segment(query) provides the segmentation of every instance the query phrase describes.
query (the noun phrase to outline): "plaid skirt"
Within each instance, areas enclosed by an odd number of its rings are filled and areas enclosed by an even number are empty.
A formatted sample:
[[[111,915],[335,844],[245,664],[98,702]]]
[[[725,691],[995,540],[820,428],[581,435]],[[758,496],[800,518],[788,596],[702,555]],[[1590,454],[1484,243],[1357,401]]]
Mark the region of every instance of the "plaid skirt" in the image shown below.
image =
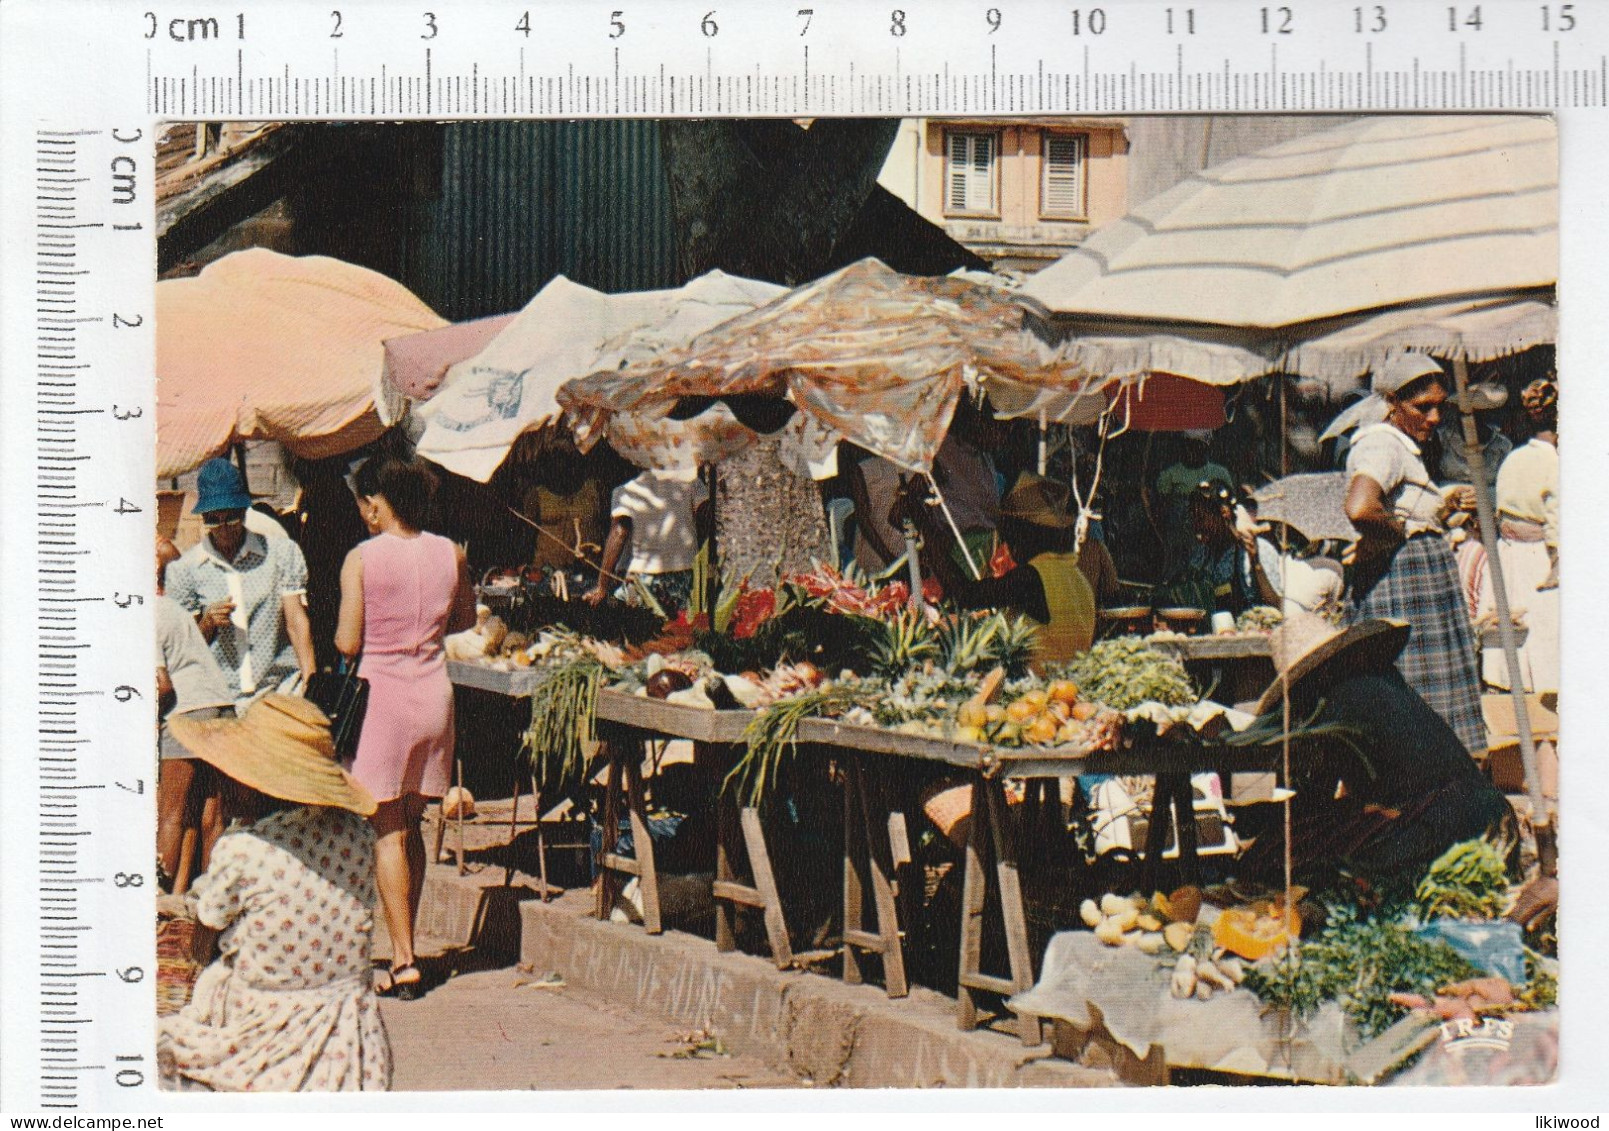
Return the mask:
[[[1408,684],[1446,721],[1472,755],[1482,753],[1488,748],[1487,731],[1481,709],[1476,647],[1453,553],[1441,536],[1423,535],[1412,538],[1397,549],[1378,575],[1354,580],[1349,616],[1351,622],[1375,618],[1391,618],[1407,622],[1413,631],[1396,664]]]

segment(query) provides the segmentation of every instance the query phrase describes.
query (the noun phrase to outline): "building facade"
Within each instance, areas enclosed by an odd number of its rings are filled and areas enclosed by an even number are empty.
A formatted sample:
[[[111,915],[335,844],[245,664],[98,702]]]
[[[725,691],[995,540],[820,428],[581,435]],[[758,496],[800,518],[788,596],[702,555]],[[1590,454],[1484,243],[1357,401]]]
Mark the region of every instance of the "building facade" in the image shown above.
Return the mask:
[[[997,268],[1032,273],[1067,253],[1098,227],[1122,216],[1129,208],[1127,122],[1123,119],[1032,118],[905,119],[878,182],[953,238]]]

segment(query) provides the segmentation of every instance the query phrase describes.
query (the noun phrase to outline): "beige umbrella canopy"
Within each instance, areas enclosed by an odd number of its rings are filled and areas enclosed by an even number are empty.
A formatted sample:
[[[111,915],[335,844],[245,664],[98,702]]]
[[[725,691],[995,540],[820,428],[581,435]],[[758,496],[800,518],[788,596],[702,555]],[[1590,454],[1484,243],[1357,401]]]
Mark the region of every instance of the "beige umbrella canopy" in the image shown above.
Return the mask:
[[[1198,173],[1093,235],[1081,247],[1029,280],[1021,293],[1057,313],[1076,318],[1203,324],[1227,328],[1278,328],[1401,303],[1552,286],[1557,272],[1557,131],[1546,116],[1439,116],[1372,117],[1299,138]]]
[[[929,469],[963,389],[1053,378],[1080,387],[1083,375],[1023,327],[1023,308],[1005,291],[958,278],[904,276],[874,259],[865,259],[711,328],[680,349],[612,371],[601,371],[563,386],[557,395],[584,446],[627,425],[668,417],[683,398],[788,397],[814,424],[915,472]]]
[[[610,371],[681,348],[696,334],[784,294],[780,286],[712,271],[679,288],[609,295],[558,276],[545,285],[520,312],[501,322],[487,321],[454,335],[438,334],[430,381],[414,388],[411,412],[421,430],[417,451],[422,456],[456,473],[484,483],[493,476],[521,435],[542,430],[559,417],[561,401],[555,396],[566,381],[600,370]],[[620,451],[660,450],[676,466],[741,445],[748,432],[728,415],[702,432],[690,422],[667,421],[662,427],[635,429],[630,442],[615,445]],[[487,329],[494,331],[478,343],[473,338]]]
[[[158,478],[179,476],[239,440],[272,438],[303,457],[320,458],[350,451],[378,437],[385,430],[374,407],[374,390],[383,364],[385,339],[442,327],[446,322],[402,285],[378,273],[333,258],[285,256],[265,249],[248,249],[217,260],[195,277],[159,282],[156,288]]]

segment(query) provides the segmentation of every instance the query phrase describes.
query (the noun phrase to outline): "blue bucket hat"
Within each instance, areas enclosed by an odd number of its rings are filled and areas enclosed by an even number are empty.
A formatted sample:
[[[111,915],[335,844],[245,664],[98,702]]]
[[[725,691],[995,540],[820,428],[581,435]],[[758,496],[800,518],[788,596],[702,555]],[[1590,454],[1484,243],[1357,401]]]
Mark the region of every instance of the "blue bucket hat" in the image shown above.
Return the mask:
[[[203,514],[224,511],[249,509],[252,503],[243,475],[229,460],[222,458],[212,458],[202,465],[197,480],[198,499],[192,513]]]

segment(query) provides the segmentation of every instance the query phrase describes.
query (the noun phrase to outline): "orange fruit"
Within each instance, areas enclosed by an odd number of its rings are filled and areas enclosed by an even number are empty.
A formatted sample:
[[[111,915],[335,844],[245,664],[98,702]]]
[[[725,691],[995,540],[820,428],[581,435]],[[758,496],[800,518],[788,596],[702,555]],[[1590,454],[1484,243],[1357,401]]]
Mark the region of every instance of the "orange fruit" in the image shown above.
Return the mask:
[[[1097,715],[1098,707],[1093,703],[1085,701],[1077,703],[1072,707],[1071,716],[1075,721],[1086,721]]]
[[[1013,702],[1006,708],[1008,720],[1019,723],[1026,723],[1034,719],[1039,714],[1043,704],[1036,704],[1024,698]]]
[[[1054,744],[1057,738],[1058,730],[1058,722],[1051,716],[1041,716],[1031,723],[1023,732],[1023,739],[1031,744],[1047,745]]]
[[[1050,701],[1063,703],[1070,706],[1078,702],[1079,690],[1074,681],[1062,679],[1051,682],[1047,688]]]
[[[966,701],[958,708],[956,719],[959,726],[964,728],[969,727],[982,727],[987,721],[987,713],[984,705],[973,701]]]

